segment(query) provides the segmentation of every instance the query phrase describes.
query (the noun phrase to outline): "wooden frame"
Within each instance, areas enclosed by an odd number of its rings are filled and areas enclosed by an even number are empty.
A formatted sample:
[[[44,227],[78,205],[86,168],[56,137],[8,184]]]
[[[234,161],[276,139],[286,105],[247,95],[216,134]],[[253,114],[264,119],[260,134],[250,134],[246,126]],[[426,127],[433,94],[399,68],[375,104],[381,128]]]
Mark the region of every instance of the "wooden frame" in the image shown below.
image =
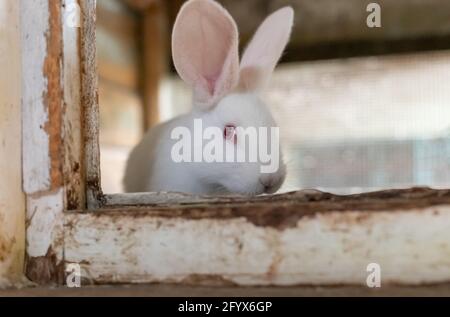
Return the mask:
[[[415,189],[383,192],[343,197],[312,191],[260,197],[249,200],[242,197],[196,197],[174,193],[119,195],[103,195],[100,186],[97,85],[95,58],[95,0],[36,0],[22,1],[23,85],[23,184],[27,199],[27,228],[26,273],[29,279],[40,284],[65,284],[65,266],[70,263],[80,264],[84,284],[113,283],[148,283],[153,282],[228,285],[292,285],[309,284],[320,285],[349,284],[366,285],[367,265],[373,262],[381,264],[383,283],[412,284],[450,282],[450,190]],[[82,14],[81,29],[65,25],[64,8],[71,3],[79,3]]]

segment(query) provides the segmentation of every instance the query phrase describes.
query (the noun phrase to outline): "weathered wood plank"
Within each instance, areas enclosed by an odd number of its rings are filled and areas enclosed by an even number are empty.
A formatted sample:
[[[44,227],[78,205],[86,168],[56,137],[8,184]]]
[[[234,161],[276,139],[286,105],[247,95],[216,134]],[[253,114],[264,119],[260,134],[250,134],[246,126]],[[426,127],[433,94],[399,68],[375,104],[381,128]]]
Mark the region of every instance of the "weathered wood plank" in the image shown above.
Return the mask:
[[[82,86],[82,103],[84,107],[84,139],[85,143],[84,152],[85,156],[87,204],[89,208],[95,208],[99,206],[103,198],[100,186],[101,182],[100,169],[99,128],[98,87],[97,66],[96,55],[97,57],[96,46],[96,0],[82,0],[80,3],[82,11],[82,25],[81,30],[82,44],[81,48]]]
[[[267,14],[283,6],[289,5],[293,7],[296,13],[296,20],[292,34],[290,48],[298,49],[323,43],[346,43],[358,41],[376,42],[382,40],[417,39],[424,37],[450,35],[450,3],[445,0],[380,0],[376,1],[368,0],[324,0],[320,1],[310,0],[269,0],[265,1],[257,0],[236,1],[232,0],[219,0],[231,13],[237,21],[244,40],[248,39]],[[381,18],[382,28],[369,28],[366,22],[369,14],[367,10],[368,4],[375,2],[381,6]]]
[[[450,281],[450,209],[448,205],[399,211],[381,210],[375,213],[334,211],[300,219],[295,226],[283,230],[255,225],[244,218],[190,220],[149,216],[139,216],[129,213],[66,215],[65,260],[71,263],[81,263],[85,280],[97,283],[138,283],[165,282],[205,284],[212,283],[246,285],[305,285],[364,284],[368,275],[365,268],[371,263],[377,263],[381,266],[383,283],[418,284]]]
[[[85,208],[84,192],[83,149],[83,125],[81,105],[81,82],[79,29],[67,23],[64,9],[78,3],[74,0],[56,1],[43,0],[38,2],[21,2],[23,36],[22,43],[25,48],[23,56],[23,84],[25,88],[23,94],[23,177],[25,190],[27,194],[27,225],[26,276],[32,280],[41,283],[57,282],[62,283],[63,272],[63,242],[62,238],[63,210]]]
[[[22,81],[22,98],[23,146],[23,175],[31,175],[25,179],[23,186],[26,193],[32,193],[49,190],[52,186],[51,173],[50,142],[50,137],[46,127],[49,121],[48,105],[47,98],[49,90],[47,78],[44,72],[45,64],[48,57],[49,44],[47,35],[50,28],[49,0],[39,0],[32,3],[25,1],[21,1],[22,23],[22,36],[21,40],[23,53],[22,64],[23,73]]]
[[[292,37],[282,61],[294,61],[355,56],[364,56],[386,54],[397,52],[407,52],[450,48],[450,3],[446,0],[381,0],[377,1],[367,0],[264,0],[247,0],[243,1],[227,0],[217,0],[228,10],[235,19],[239,27],[242,44],[246,45],[258,26],[268,14],[283,6],[289,5],[294,8],[296,15]],[[382,28],[369,28],[366,23],[368,15],[367,8],[368,4],[375,2],[381,5],[381,18]],[[170,0],[169,16],[172,24],[178,11],[184,0]]]
[[[85,208],[86,204],[85,192],[83,148],[84,142],[82,106],[81,85],[80,28],[63,23],[62,27],[63,31],[62,39],[63,43],[63,61],[62,65],[63,87],[63,94],[62,133],[61,135],[64,146],[64,162],[63,166],[64,184],[66,196],[66,208],[69,210]],[[63,8],[72,8],[79,5],[78,0],[63,0]],[[63,17],[67,19],[67,13]]]
[[[64,246],[63,223],[64,219],[63,212],[65,208],[64,203],[64,192],[62,189],[40,197],[27,197],[27,229],[26,233],[27,243],[26,267],[25,272],[26,276],[32,281],[41,284],[50,284],[48,283],[61,284],[64,282]]]
[[[22,190],[22,165],[21,144],[20,140],[22,135],[21,126],[21,53],[20,4],[15,1],[0,1],[0,94],[0,288],[17,283],[21,277],[24,259],[25,239],[25,197]]]
[[[415,284],[445,282],[450,280],[450,196],[448,191],[416,190],[409,191],[393,191],[351,196],[337,196],[321,193],[293,193],[286,195],[260,197],[253,201],[201,203],[168,207],[122,207],[94,212],[65,214],[65,262],[81,264],[85,283],[144,283],[159,282],[201,284],[264,285],[305,285],[364,284],[368,275],[366,268],[369,263],[380,263],[383,283]]]

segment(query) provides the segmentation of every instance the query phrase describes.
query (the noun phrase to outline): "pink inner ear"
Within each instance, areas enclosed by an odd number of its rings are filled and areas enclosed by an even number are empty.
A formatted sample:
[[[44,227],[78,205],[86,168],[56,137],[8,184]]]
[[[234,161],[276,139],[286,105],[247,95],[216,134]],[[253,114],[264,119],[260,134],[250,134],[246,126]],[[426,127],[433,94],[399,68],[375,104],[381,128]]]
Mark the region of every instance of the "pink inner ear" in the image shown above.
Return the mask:
[[[255,90],[263,89],[267,84],[289,40],[293,24],[294,12],[292,8],[288,7],[284,7],[270,15],[260,26],[248,46],[243,55],[241,63],[241,75],[239,89]]]
[[[216,87],[217,82],[219,78],[219,75],[216,75],[212,76],[206,76],[205,79],[207,83],[208,94],[209,93],[212,97],[215,93]]]
[[[182,8],[174,27],[172,43],[174,64],[181,78],[194,89],[195,104],[203,108],[208,109],[222,96],[230,91],[237,83],[239,72],[238,39],[238,34],[236,24],[227,11],[216,2],[211,0],[189,0]]]

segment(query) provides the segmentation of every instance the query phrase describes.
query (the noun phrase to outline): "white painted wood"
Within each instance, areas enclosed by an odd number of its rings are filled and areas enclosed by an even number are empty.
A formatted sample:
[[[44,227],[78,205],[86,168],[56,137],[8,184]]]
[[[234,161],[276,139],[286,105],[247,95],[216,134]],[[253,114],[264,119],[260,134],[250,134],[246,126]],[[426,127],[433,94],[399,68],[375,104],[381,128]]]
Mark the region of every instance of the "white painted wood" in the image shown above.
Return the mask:
[[[49,190],[51,186],[51,162],[49,152],[49,137],[45,129],[48,119],[48,110],[46,107],[44,97],[47,90],[47,83],[44,73],[44,65],[47,54],[47,33],[49,29],[49,11],[48,0],[37,0],[35,1],[20,1],[21,6],[22,34],[21,42],[22,44],[22,91],[23,153],[23,174],[27,176],[24,179],[23,185],[25,192],[29,194]]]
[[[63,242],[61,239],[63,220],[64,202],[63,197],[64,191],[61,189],[53,193],[40,197],[27,197],[27,220],[28,224],[27,229],[27,254],[31,257],[45,257],[50,250],[54,252],[58,248],[60,259],[62,259]]]
[[[214,282],[244,285],[311,285],[355,284],[364,285],[368,274],[366,270],[368,264],[373,262],[381,265],[382,283],[418,284],[450,281],[450,205],[407,210],[384,210],[373,212],[355,211],[349,212],[333,211],[304,217],[299,220],[296,226],[282,230],[271,227],[257,226],[243,218],[219,219],[208,218],[195,220],[128,214],[108,214],[100,216],[93,214],[70,214],[66,215],[65,240],[65,261],[82,265],[84,277],[92,282],[143,283],[161,282],[182,283],[207,283]]]
[[[63,104],[76,99],[70,96],[71,89],[77,89],[76,85],[63,78],[63,72],[69,70],[69,51],[74,48],[68,43],[66,51],[62,50],[63,42],[63,20],[61,3],[46,0],[20,1],[21,23],[22,35],[21,39],[22,49],[22,169],[23,188],[26,194],[26,231],[23,235],[26,240],[26,276],[38,282],[56,281],[59,275],[58,266],[63,259],[63,242],[62,238],[63,212],[66,208],[66,188],[62,187],[62,178],[64,161],[64,133],[63,128],[76,123],[62,120],[64,111],[71,104]],[[62,61],[63,53],[67,53],[66,59]],[[71,36],[65,32],[66,40]],[[61,87],[67,83],[66,91]],[[76,112],[82,111],[78,105]],[[74,134],[68,138],[76,139]]]

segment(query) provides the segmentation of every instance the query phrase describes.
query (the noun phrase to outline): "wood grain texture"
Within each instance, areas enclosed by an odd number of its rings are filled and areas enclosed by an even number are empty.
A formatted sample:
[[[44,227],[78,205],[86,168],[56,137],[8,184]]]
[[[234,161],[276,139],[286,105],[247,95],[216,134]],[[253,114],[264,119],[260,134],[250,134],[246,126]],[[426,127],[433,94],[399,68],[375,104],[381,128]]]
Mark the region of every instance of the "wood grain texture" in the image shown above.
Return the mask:
[[[51,175],[50,138],[48,133],[45,128],[49,120],[48,105],[46,101],[46,96],[48,92],[48,87],[46,77],[44,74],[44,67],[48,52],[47,34],[50,28],[49,21],[50,16],[48,0],[38,0],[32,4],[25,2],[21,2],[22,21],[26,21],[22,26],[23,60],[22,67],[23,71],[22,94],[23,103],[22,101],[23,143],[23,174],[32,176],[24,180],[24,189],[26,193],[34,193],[49,190],[52,185]]]
[[[22,22],[23,68],[23,101],[22,106],[23,126],[23,178],[24,188],[27,195],[26,234],[27,245],[26,252],[26,274],[32,281],[47,282],[53,279],[57,265],[62,261],[63,245],[61,240],[62,214],[66,207],[63,174],[64,163],[71,158],[64,156],[64,137],[63,126],[67,127],[63,122],[65,100],[77,107],[75,98],[67,92],[77,83],[72,83],[69,78],[63,78],[63,72],[67,71],[66,75],[70,76],[69,67],[75,67],[69,65],[69,54],[65,55],[67,59],[63,61],[63,43],[68,34],[63,34],[62,2],[43,0],[34,2],[21,1]],[[68,83],[67,91],[62,87],[63,83]]]
[[[67,214],[65,218],[65,262],[82,264],[84,283],[151,283],[156,282],[190,284],[239,285],[325,285],[348,284],[363,285],[367,276],[366,267],[372,262],[381,264],[383,284],[417,284],[450,281],[450,209],[449,192],[417,189],[407,191],[391,191],[351,196],[338,196],[322,193],[293,193],[286,195],[261,197],[254,200],[237,199],[166,206],[140,207],[119,207],[93,212]]]
[[[374,2],[370,0],[342,0],[338,1],[328,0],[317,1],[313,0],[269,0],[265,1],[257,0],[236,1],[232,0],[219,0],[230,12],[237,21],[244,41],[249,38],[262,20],[270,13],[284,6],[292,6],[296,13],[296,17],[290,47],[294,48],[305,47],[321,43],[330,42],[373,41],[390,39],[413,38],[450,34],[450,3],[445,0],[382,0],[376,1],[381,7],[381,14],[382,28],[369,28],[366,23],[368,15],[367,8],[368,4]]]
[[[98,207],[102,200],[103,195],[100,186],[101,182],[100,173],[99,123],[98,90],[96,36],[96,0],[81,0],[81,6],[83,15],[81,32],[82,32],[81,60],[82,102],[84,106],[83,112],[84,128],[84,155],[85,163],[87,202],[88,208],[94,208]]]
[[[20,140],[22,135],[21,126],[21,49],[20,6],[18,1],[0,1],[0,8],[0,64],[0,120],[0,288],[11,283],[15,283],[21,276],[24,261],[25,237],[25,197],[22,190],[22,157],[21,152],[22,146]]]
[[[84,127],[81,84],[81,58],[80,54],[81,46],[81,39],[80,28],[69,27],[63,23],[62,27],[63,55],[62,70],[63,90],[62,103],[63,101],[61,135],[63,146],[64,160],[62,169],[66,196],[66,208],[69,210],[85,208],[86,204],[85,189],[85,168],[83,155],[84,139]],[[75,4],[79,4],[78,0],[63,0],[63,6],[67,8]]]

